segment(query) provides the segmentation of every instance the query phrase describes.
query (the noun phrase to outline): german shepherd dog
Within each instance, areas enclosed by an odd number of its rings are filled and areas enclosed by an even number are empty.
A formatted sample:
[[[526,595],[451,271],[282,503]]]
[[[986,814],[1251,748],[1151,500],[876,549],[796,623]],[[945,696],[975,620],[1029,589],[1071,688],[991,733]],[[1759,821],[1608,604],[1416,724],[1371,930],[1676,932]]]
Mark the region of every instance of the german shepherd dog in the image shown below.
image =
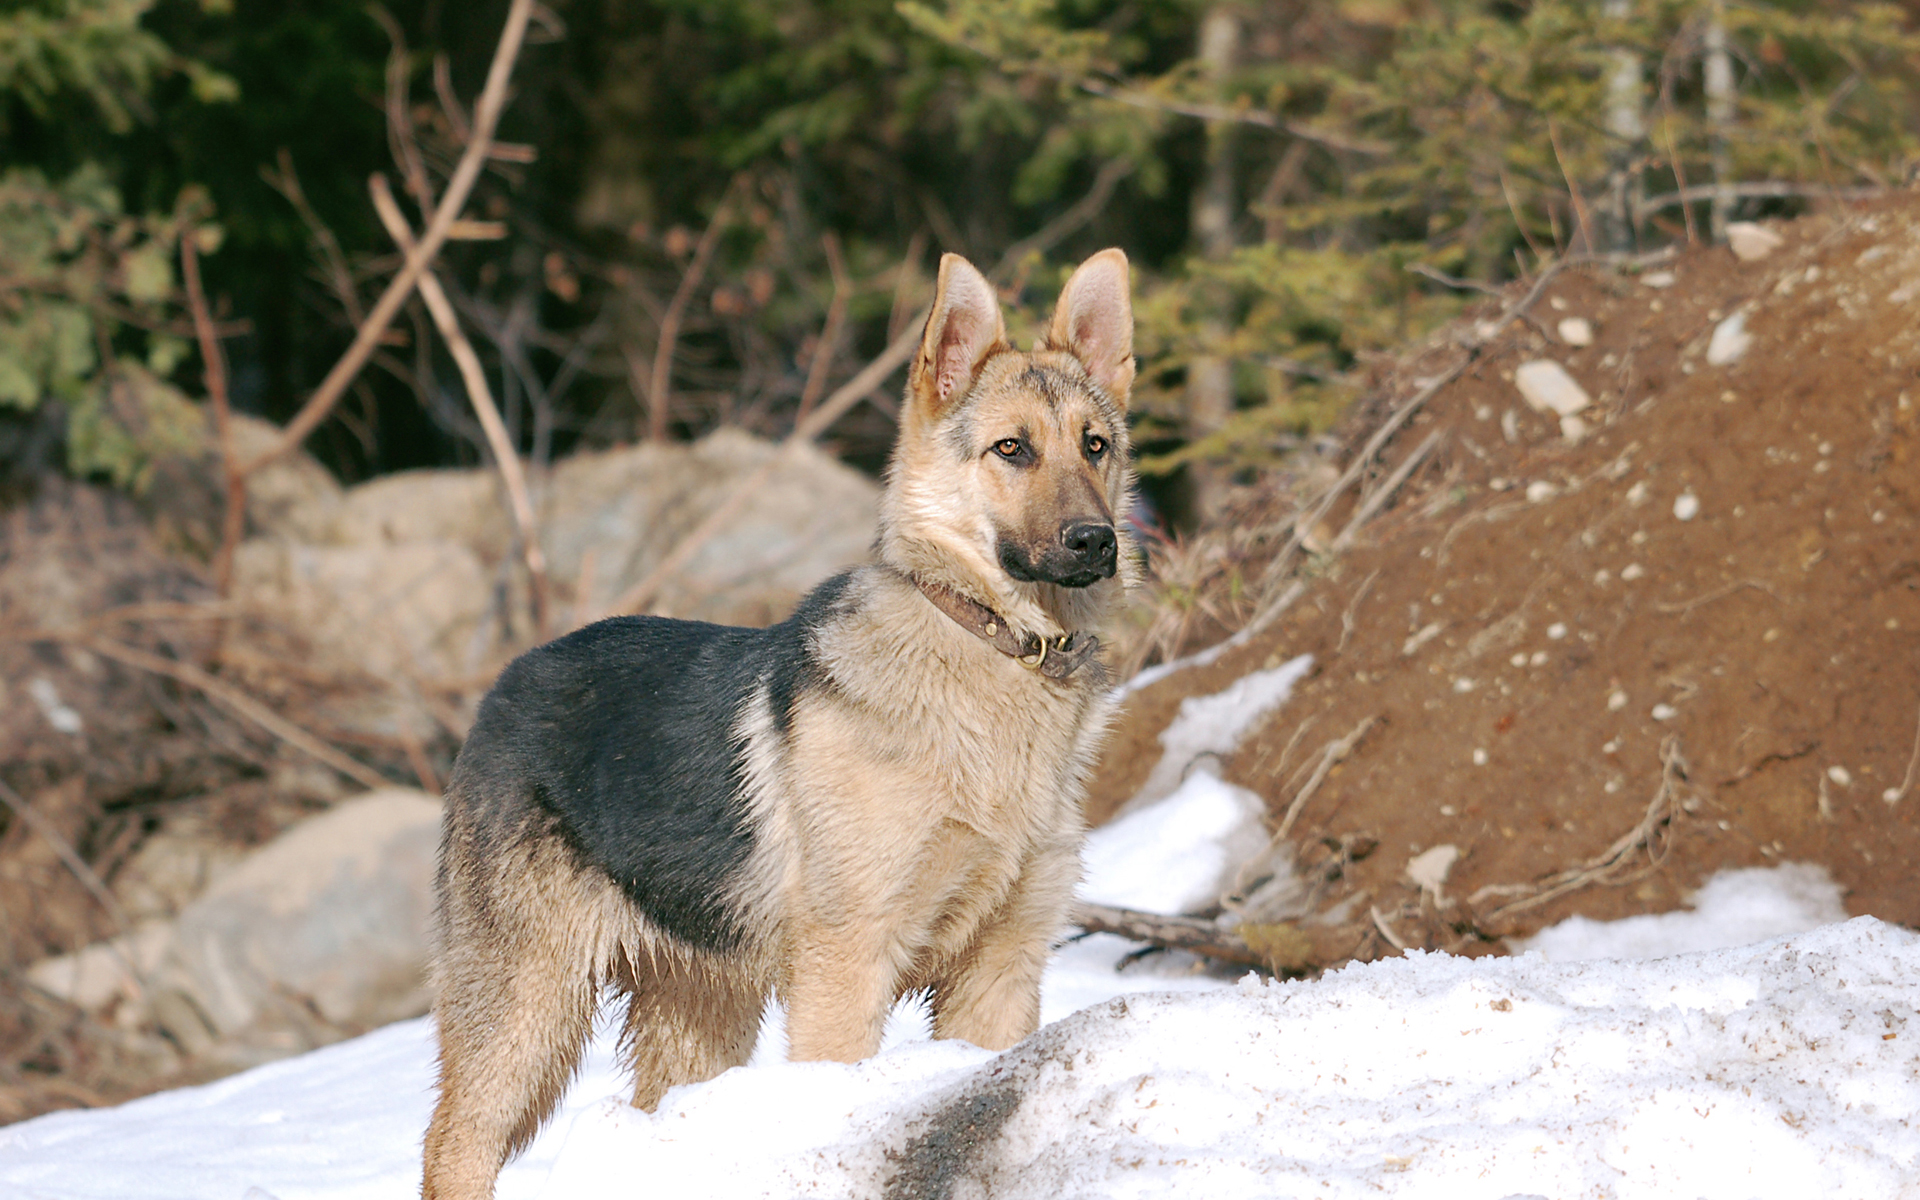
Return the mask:
[[[769,992],[785,1002],[792,1059],[853,1061],[875,1053],[890,1006],[906,993],[928,994],[935,1034],[1004,1049],[1037,1029],[1041,974],[1079,878],[1083,785],[1110,711],[1094,633],[1138,570],[1122,514],[1132,486],[1126,408],[1134,372],[1128,262],[1117,248],[1090,257],[1068,280],[1041,346],[1026,354],[1010,346],[995,292],[964,258],[943,256],[932,310],[909,379],[872,562],[821,584],[786,622],[761,630],[640,616],[602,620],[519,657],[486,696],[450,779],[437,884],[436,1004],[440,1096],[425,1139],[423,1195],[431,1200],[488,1198],[502,1164],[531,1141],[576,1071],[604,984],[628,1000],[621,1046],[634,1076],[633,1104],[651,1110],[671,1086],[704,1080],[749,1059]]]

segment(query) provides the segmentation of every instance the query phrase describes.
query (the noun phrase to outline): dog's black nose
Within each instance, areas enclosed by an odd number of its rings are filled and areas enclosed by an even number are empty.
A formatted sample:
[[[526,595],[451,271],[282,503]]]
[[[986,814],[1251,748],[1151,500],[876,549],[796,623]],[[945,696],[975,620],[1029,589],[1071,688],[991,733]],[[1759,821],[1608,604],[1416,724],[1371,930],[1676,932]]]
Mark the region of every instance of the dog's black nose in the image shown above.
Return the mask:
[[[1113,526],[1103,523],[1081,521],[1064,523],[1060,533],[1062,546],[1080,563],[1092,567],[1110,569],[1116,560],[1117,542]]]

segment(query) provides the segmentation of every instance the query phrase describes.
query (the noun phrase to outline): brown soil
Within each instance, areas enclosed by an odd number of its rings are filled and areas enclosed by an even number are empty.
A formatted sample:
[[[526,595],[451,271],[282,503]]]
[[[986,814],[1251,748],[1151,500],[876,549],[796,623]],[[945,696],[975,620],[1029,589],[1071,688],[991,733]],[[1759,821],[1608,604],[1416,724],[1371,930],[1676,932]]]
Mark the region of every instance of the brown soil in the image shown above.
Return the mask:
[[[1749,264],[1722,248],[1697,250],[1633,273],[1589,265],[1564,272],[1388,445],[1377,478],[1436,430],[1440,445],[1346,555],[1309,561],[1310,589],[1263,635],[1209,667],[1179,672],[1136,698],[1096,790],[1096,817],[1129,795],[1158,756],[1157,735],[1180,700],[1303,652],[1314,655],[1313,673],[1227,763],[1225,774],[1285,811],[1327,743],[1376,718],[1353,752],[1306,801],[1293,834],[1307,846],[1378,848],[1347,868],[1328,905],[1365,890],[1357,918],[1315,937],[1323,961],[1392,953],[1381,925],[1406,943],[1474,953],[1577,912],[1603,919],[1671,909],[1718,869],[1792,861],[1822,863],[1844,887],[1850,912],[1920,926],[1920,789],[1911,786],[1920,701],[1920,196],[1779,226],[1787,247]],[[1554,416],[1531,412],[1512,383],[1514,368],[1536,357],[1557,359],[1594,398],[1591,435],[1570,446]],[[1466,353],[1443,337],[1395,366],[1347,443],[1356,448],[1388,408]],[[1409,857],[1442,843],[1460,850],[1439,907],[1404,876]],[[1717,323],[1745,310],[1753,347],[1732,366],[1708,366],[1704,351]],[[1651,835],[1556,900],[1529,903],[1560,873],[1594,862],[1637,826]],[[1591,321],[1594,344],[1572,349],[1554,332],[1563,317]],[[1286,531],[1293,509],[1275,501],[1245,519]],[[1663,747],[1674,765],[1673,786],[1646,821],[1663,779]],[[1698,516],[1675,517],[1682,493],[1698,499]],[[1345,521],[1337,508],[1321,540]]]

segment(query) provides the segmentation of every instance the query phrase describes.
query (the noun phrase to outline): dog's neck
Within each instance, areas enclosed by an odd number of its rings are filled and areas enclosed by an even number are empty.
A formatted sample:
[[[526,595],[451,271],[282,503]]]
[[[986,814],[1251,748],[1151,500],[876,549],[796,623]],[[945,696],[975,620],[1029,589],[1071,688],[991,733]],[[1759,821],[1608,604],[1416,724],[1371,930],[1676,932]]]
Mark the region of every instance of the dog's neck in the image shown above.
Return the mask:
[[[1018,635],[1001,614],[946,585],[909,574],[908,578],[933,605],[957,624],[1003,654],[1046,677],[1058,681],[1066,680],[1092,659],[1099,647],[1098,638],[1090,634],[1070,632],[1051,639],[1034,634]]]

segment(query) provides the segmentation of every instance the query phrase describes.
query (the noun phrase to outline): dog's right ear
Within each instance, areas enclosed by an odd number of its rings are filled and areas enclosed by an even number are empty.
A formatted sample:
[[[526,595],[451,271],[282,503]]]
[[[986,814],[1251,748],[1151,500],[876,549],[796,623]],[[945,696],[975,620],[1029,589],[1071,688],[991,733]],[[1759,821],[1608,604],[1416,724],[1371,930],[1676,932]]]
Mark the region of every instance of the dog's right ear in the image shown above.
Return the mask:
[[[909,374],[909,400],[935,419],[970,388],[981,363],[995,350],[1008,348],[1000,306],[991,285],[972,264],[957,254],[947,253],[940,260],[936,293],[920,347]]]

